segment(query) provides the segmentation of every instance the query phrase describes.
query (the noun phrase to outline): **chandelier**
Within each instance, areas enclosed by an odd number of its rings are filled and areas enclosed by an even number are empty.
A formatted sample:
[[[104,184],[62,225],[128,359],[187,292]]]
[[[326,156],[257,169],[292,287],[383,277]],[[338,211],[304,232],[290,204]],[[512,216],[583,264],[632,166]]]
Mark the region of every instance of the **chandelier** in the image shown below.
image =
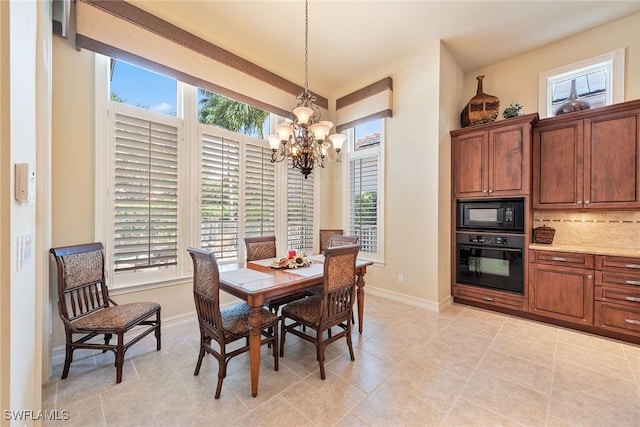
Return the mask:
[[[308,1],[305,1],[305,67],[304,90],[297,97],[297,105],[292,112],[293,121],[285,122],[275,126],[276,135],[267,136],[272,151],[271,162],[279,162],[291,157],[293,168],[300,170],[306,180],[315,166],[324,167],[325,158],[329,159],[328,154],[331,145],[326,139],[330,140],[336,153],[334,161],[339,162],[341,149],[346,139],[346,135],[338,134],[328,135],[333,126],[333,122],[320,120],[320,108],[315,105],[316,97],[308,89]]]

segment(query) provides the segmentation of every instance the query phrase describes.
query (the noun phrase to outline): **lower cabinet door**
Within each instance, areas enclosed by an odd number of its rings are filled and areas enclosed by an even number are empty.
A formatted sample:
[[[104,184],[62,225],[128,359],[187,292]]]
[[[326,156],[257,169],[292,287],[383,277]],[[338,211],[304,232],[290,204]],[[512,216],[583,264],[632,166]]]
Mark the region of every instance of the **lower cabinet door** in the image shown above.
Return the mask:
[[[593,325],[594,290],[593,269],[582,269],[532,263],[529,270],[529,312],[569,322],[585,325]]]
[[[640,307],[638,308],[598,301],[596,303],[595,326],[608,330],[631,335],[640,336]]]

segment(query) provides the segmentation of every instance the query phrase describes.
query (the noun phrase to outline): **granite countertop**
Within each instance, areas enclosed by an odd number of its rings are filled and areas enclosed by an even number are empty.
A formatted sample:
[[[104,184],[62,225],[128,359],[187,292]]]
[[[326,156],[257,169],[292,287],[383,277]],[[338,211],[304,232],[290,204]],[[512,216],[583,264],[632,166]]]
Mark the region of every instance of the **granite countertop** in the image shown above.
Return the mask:
[[[606,247],[591,245],[581,245],[559,244],[548,244],[532,243],[528,245],[530,249],[550,251],[570,252],[579,253],[585,253],[597,255],[624,256],[622,257],[636,257],[640,258],[640,248],[628,248]]]

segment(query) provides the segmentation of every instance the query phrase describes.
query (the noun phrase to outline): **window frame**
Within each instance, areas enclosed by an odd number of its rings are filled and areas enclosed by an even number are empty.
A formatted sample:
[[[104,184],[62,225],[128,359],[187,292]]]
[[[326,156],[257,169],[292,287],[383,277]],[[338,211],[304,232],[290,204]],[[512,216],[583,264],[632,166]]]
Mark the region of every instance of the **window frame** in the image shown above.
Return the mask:
[[[359,258],[374,262],[374,265],[382,266],[386,263],[385,258],[385,241],[384,237],[385,223],[384,217],[385,197],[385,156],[386,134],[385,130],[386,124],[386,118],[376,118],[380,123],[380,141],[379,145],[358,150],[355,150],[355,126],[344,130],[342,133],[347,134],[347,142],[343,151],[342,158],[342,172],[343,180],[342,203],[342,228],[346,234],[349,234],[349,226],[351,199],[349,190],[351,185],[350,181],[349,167],[351,161],[364,158],[377,157],[378,166],[377,179],[377,239],[378,247],[376,253],[360,252]]]
[[[610,105],[616,103],[624,102],[624,80],[625,58],[625,49],[619,49],[580,61],[550,70],[539,73],[539,103],[538,110],[541,118],[553,117],[554,115],[552,104],[552,89],[555,82],[587,74],[592,70],[604,68],[607,76],[607,92],[605,105]]]

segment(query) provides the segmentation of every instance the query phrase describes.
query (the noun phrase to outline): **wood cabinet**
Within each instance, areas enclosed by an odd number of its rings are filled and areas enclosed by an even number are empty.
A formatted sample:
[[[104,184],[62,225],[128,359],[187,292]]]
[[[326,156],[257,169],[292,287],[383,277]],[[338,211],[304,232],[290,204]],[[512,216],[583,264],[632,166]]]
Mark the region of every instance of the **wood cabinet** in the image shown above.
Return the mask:
[[[519,117],[452,131],[452,165],[454,198],[466,198],[516,196],[530,194],[530,159],[532,127],[536,124],[539,116],[535,113]]]
[[[595,326],[603,329],[621,333],[634,335],[640,337],[640,258],[634,258],[607,256],[596,256],[595,307]]]
[[[453,295],[456,301],[464,300],[468,301],[477,302],[487,305],[512,309],[521,311],[526,310],[527,301],[525,297],[507,292],[459,284],[453,284]]]
[[[533,133],[533,209],[619,209],[640,208],[640,101],[633,101],[595,109],[573,113],[542,120],[535,127]]]
[[[530,254],[528,307],[529,312],[555,319],[583,325],[593,325],[594,296],[594,256],[589,254],[579,254],[559,252],[551,252],[532,250]]]

